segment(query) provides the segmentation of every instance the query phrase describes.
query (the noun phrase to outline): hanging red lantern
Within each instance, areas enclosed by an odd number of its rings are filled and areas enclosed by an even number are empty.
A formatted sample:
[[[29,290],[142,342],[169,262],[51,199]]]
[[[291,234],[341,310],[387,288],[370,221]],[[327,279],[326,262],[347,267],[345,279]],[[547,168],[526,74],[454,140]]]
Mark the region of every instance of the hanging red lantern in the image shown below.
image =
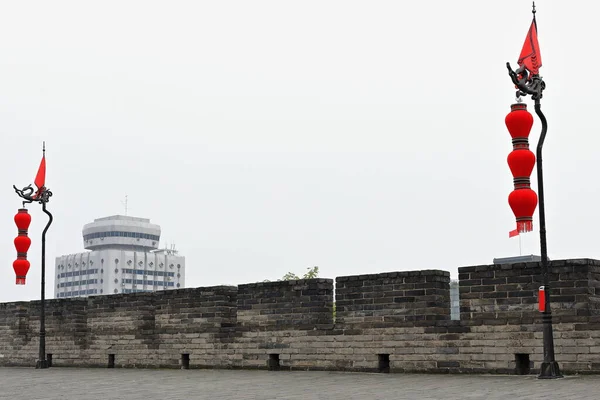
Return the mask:
[[[17,214],[16,214],[14,218],[15,224],[16,224],[19,231],[27,231],[30,225],[31,221],[31,215],[29,214],[27,209],[21,208],[23,209],[19,209]]]
[[[512,151],[508,156],[507,161],[512,173],[513,178],[527,178],[531,175],[536,161],[535,156],[529,149],[518,149]]]
[[[30,267],[30,263],[27,259],[27,253],[31,244],[31,240],[28,236],[28,231],[31,221],[31,217],[28,213],[27,209],[21,208],[18,211],[14,218],[15,223],[18,229],[18,235],[14,240],[14,244],[17,251],[17,260],[13,261],[13,266],[16,276],[16,285],[24,285],[25,283],[27,273]]]
[[[533,214],[537,205],[538,200],[537,195],[534,191],[529,188],[519,188],[510,193],[508,200],[511,208],[516,218],[517,225],[517,229],[520,233],[525,232],[529,232],[533,230]]]
[[[15,238],[14,240],[14,244],[18,254],[22,254],[26,257],[29,248],[31,244],[31,240],[28,236],[20,234],[20,235]]]
[[[511,112],[505,117],[505,123],[512,138],[528,138],[534,121],[533,116],[527,110],[527,105],[524,103],[518,103],[511,105]]]
[[[508,201],[516,219],[518,233],[529,232],[533,230],[533,215],[538,201],[536,193],[531,189],[530,178],[536,160],[535,156],[529,149],[529,143],[528,139],[533,123],[533,117],[527,110],[527,105],[522,103],[511,105],[511,112],[505,117],[505,123],[512,137],[513,150],[508,156],[507,161],[514,179],[514,190],[509,196]]]
[[[18,259],[13,262],[13,268],[15,272],[16,276],[16,285],[24,285],[26,280],[26,276],[28,271],[30,267],[30,262],[23,258],[19,257]]]

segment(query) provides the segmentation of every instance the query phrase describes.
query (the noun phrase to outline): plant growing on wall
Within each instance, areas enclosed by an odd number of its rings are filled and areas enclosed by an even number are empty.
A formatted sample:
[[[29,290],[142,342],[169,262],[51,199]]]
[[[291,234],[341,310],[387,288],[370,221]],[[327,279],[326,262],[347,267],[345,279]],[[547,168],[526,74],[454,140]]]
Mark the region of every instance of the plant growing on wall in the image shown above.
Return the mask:
[[[291,272],[286,273],[281,279],[282,280],[292,280],[309,279],[313,279],[318,278],[319,272],[319,266],[315,266],[311,268],[309,267],[307,268],[307,272],[301,277]]]

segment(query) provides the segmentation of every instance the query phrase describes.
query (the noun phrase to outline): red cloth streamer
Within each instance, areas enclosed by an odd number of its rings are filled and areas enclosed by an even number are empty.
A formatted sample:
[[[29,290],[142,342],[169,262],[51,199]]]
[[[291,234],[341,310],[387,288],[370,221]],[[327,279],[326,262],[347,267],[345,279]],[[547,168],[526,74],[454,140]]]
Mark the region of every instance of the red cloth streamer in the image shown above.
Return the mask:
[[[542,59],[539,46],[537,32],[537,23],[534,17],[528,32],[521,52],[518,61],[519,67],[524,65],[531,75],[538,75],[542,64]]]
[[[46,166],[45,155],[44,155],[41,160],[39,168],[35,178],[34,182],[38,190],[45,186]]]
[[[37,188],[37,190],[33,197],[34,198],[38,198],[45,188],[46,167],[45,154],[44,154],[40,163],[34,182]]]
[[[533,117],[527,110],[526,104],[519,103],[511,105],[511,112],[506,116],[505,121],[507,127],[512,138],[513,150],[507,157],[508,164],[514,179],[514,190],[509,194],[508,201],[516,219],[516,229],[517,233],[529,232],[533,230],[533,216],[538,201],[537,194],[531,189],[530,176],[532,172],[536,161],[535,156],[529,149],[528,137],[533,123]]]

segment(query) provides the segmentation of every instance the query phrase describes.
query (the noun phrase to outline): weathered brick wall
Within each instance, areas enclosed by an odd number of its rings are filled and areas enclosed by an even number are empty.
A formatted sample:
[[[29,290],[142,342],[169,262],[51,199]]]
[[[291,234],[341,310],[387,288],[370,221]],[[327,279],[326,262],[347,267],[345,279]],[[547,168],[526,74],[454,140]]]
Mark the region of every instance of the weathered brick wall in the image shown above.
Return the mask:
[[[5,303],[0,304],[0,365],[31,365],[31,360],[37,360],[39,352],[40,304],[39,300],[31,302]],[[82,356],[81,351],[87,347],[88,339],[86,305],[88,300],[74,299],[72,300],[48,300],[46,312],[46,340],[47,348],[54,350],[46,352],[51,354],[55,352],[60,355],[62,362],[69,364],[78,363]]]
[[[237,310],[237,286],[220,286],[207,288],[181,289],[151,294],[154,300],[155,312],[155,334],[153,346],[157,353],[158,363],[161,367],[177,367],[181,365],[181,354],[190,354],[190,367],[225,367],[232,366],[232,358],[227,356],[227,347],[235,338],[235,334]]]
[[[461,340],[470,340],[470,351],[484,354],[482,366],[509,370],[514,364],[514,354],[529,354],[534,366],[539,366],[543,359],[541,315],[538,311],[538,288],[543,284],[540,262],[505,265],[490,265],[459,268],[461,307],[461,321],[465,326],[469,326],[470,332],[461,336]],[[594,324],[598,297],[595,293],[600,265],[598,260],[552,260],[549,272],[554,330],[554,338],[556,357],[562,368],[568,371],[590,372],[600,370],[600,332],[595,331],[599,326]]]
[[[37,344],[34,331],[30,328],[29,313],[30,302],[17,302],[15,303],[4,303],[0,304],[0,365],[20,365],[35,359],[35,352],[33,356],[27,351],[29,347],[34,348],[30,342],[35,341]]]
[[[355,328],[370,327],[380,327],[406,325],[411,326],[417,321],[437,321],[450,319],[450,299],[449,288],[450,276],[448,272],[435,270],[397,272],[378,274],[340,277],[336,278],[336,304],[337,310],[336,323],[355,326]]]
[[[323,279],[250,284],[237,287],[227,286],[49,301],[47,307],[47,353],[52,353],[54,366],[84,365],[105,367],[112,353],[117,367],[179,367],[188,362],[191,368],[263,368],[279,366],[286,369],[320,369],[362,371],[378,370],[440,372],[492,372],[509,373],[515,370],[515,354],[527,355],[535,371],[543,360],[541,317],[537,309],[537,289],[542,283],[539,263],[491,265],[459,268],[461,321],[450,320],[449,273],[433,270],[340,277],[336,280],[337,317],[333,322],[333,280]],[[600,373],[600,260],[553,260],[550,273],[555,319],[554,334],[557,360],[565,372]],[[0,303],[0,365],[34,366],[38,351],[39,302]]]
[[[588,269],[588,291],[589,295],[588,302],[589,307],[590,315],[600,315],[600,264],[593,262],[595,260],[585,260],[589,262]]]
[[[254,331],[277,330],[289,328],[298,329],[312,329],[316,326],[327,324],[332,324],[332,311],[333,281],[329,279],[314,279],[312,280],[297,280],[278,282],[267,282],[242,285],[238,286],[238,311],[237,315],[238,327],[240,331]]]
[[[537,317],[538,291],[543,282],[540,263],[532,262],[506,265],[488,265],[459,268],[461,307],[461,320],[481,320],[485,323],[502,324],[532,324]],[[548,277],[551,289],[552,311],[556,322],[585,322],[588,316],[592,314],[591,309],[596,313],[598,303],[594,285],[597,285],[600,266],[596,260],[559,260],[552,262]]]
[[[88,313],[89,341],[90,351],[83,353],[81,364],[106,365],[108,354],[115,354],[115,366],[123,366],[142,367],[156,364],[155,341],[154,321],[155,317],[154,298],[151,293],[138,293],[131,295],[120,295],[93,297],[89,298],[87,309]],[[144,353],[144,357],[139,356]]]
[[[329,279],[314,279],[277,282],[268,282],[243,285],[238,286],[238,295],[236,339],[229,347],[236,365],[245,368],[265,368],[265,359],[274,354],[278,354],[282,367],[294,365],[301,368],[308,365],[314,365],[316,350],[319,346],[314,340],[310,342],[309,333],[333,327],[333,281]],[[309,348],[312,343],[315,349]]]
[[[80,362],[85,355],[88,348],[89,340],[88,318],[87,307],[88,303],[87,299],[74,299],[72,300],[63,299],[59,300],[51,300],[52,304],[50,310],[46,314],[46,337],[47,346],[60,355],[60,363],[68,365]],[[30,326],[31,330],[29,334],[35,337],[35,349],[29,348],[28,351],[33,351],[36,356],[38,355],[39,346],[38,335],[39,330],[40,302],[32,302],[32,311],[30,311]]]

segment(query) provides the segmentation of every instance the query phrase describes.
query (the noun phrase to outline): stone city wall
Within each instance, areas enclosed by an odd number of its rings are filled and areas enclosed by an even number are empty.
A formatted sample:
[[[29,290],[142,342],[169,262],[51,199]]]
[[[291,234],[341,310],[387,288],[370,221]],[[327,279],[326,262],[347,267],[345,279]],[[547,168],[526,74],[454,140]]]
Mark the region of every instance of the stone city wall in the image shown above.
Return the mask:
[[[541,316],[537,309],[537,290],[542,280],[539,262],[507,265],[488,265],[459,268],[460,320],[451,320],[450,312],[449,272],[437,270],[413,271],[338,277],[336,281],[334,322],[333,279],[319,279],[186,289],[168,291],[47,301],[47,353],[51,354],[53,366],[205,368],[249,368],[405,372],[449,372],[536,373],[543,358]],[[557,359],[563,371],[570,373],[600,373],[600,261],[587,259],[552,261],[550,278],[554,319],[554,339]],[[38,355],[40,302],[0,303],[0,366],[33,366]]]

